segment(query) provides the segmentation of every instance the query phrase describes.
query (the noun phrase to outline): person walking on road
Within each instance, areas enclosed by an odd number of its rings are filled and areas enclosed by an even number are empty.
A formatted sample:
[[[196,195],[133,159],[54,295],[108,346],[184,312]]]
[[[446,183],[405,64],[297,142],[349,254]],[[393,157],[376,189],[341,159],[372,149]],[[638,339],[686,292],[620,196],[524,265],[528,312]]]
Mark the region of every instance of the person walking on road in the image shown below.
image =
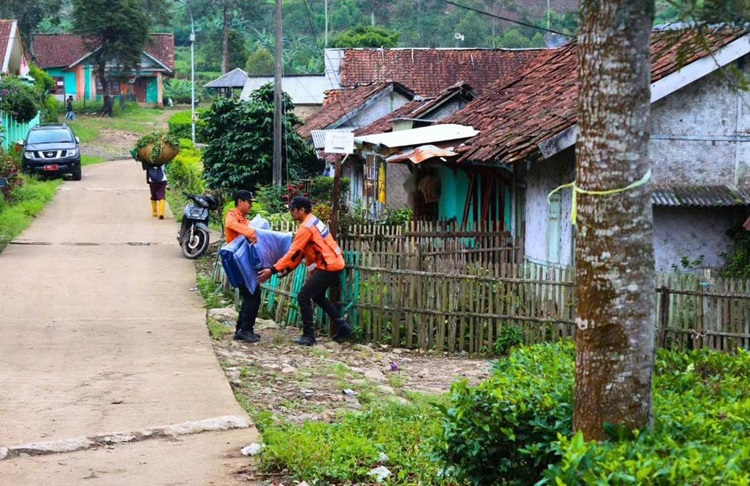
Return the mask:
[[[264,282],[277,272],[285,276],[299,265],[304,257],[308,268],[308,278],[297,296],[303,325],[303,335],[294,342],[299,345],[312,346],[316,343],[314,330],[312,300],[319,305],[326,313],[336,327],[333,340],[338,342],[349,337],[353,332],[351,326],[343,319],[335,306],[325,295],[327,289],[339,279],[345,265],[341,250],[330,233],[329,228],[312,213],[311,201],[307,197],[295,196],[288,206],[293,219],[299,223],[299,227],[294,237],[289,251],[270,268],[261,270],[258,275],[259,282]]]
[[[167,184],[167,177],[164,165],[156,165],[146,164],[146,178],[150,188],[152,212],[152,216],[163,220],[165,212],[165,196]]]
[[[68,120],[75,120],[75,116],[73,108],[73,98],[74,97],[70,96],[67,98],[66,105],[66,114],[65,119]]]
[[[229,211],[225,218],[225,234],[226,244],[230,243],[236,238],[241,235],[247,238],[250,243],[257,243],[257,232],[250,226],[247,217],[251,210],[254,199],[253,192],[246,190],[239,190],[234,193],[233,197],[235,208]],[[253,293],[244,285],[239,287],[242,301],[234,336],[234,340],[243,341],[253,343],[260,341],[260,336],[254,332],[254,327],[261,302],[261,289],[259,285]]]

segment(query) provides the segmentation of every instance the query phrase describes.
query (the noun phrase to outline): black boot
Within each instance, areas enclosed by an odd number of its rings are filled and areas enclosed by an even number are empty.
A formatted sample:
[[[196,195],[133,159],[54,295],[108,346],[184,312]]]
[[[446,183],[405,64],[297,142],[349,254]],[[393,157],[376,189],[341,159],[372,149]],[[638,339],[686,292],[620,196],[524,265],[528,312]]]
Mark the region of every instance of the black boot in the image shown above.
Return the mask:
[[[306,346],[312,346],[316,344],[316,338],[315,340],[314,330],[312,327],[308,328],[303,328],[303,333],[301,337],[294,341],[295,344]]]
[[[249,343],[256,343],[260,341],[260,335],[256,334],[251,330],[238,330],[235,334],[233,339],[235,340],[248,342]]]
[[[336,342],[341,342],[346,340],[353,335],[353,329],[349,323],[343,318],[338,318],[340,319],[335,319],[336,330],[333,335],[332,340]]]

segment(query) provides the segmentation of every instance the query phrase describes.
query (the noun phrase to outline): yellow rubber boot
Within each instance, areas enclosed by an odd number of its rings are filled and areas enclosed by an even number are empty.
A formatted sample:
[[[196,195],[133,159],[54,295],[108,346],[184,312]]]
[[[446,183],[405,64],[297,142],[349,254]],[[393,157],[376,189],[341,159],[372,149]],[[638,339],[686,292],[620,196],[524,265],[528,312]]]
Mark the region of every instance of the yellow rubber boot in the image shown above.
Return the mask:
[[[158,201],[158,207],[159,219],[164,219],[166,201],[163,199]]]
[[[153,201],[152,199],[151,203],[152,209],[152,215],[153,217],[157,217],[158,216],[157,211],[157,201]]]

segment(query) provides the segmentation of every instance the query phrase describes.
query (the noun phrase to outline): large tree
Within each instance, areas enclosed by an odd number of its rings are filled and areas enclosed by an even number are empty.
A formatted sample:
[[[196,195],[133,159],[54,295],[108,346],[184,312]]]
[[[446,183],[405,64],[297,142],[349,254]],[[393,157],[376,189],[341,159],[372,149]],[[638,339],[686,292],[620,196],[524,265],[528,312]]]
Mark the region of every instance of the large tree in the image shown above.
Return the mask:
[[[109,74],[113,71],[125,72],[138,69],[140,65],[141,55],[149,40],[149,15],[145,9],[143,0],[72,0],[73,10],[73,26],[75,32],[83,37],[87,47],[92,51],[92,59],[97,77],[100,81],[105,94],[109,94]]]
[[[653,421],[652,388],[654,349],[655,302],[653,291],[655,287],[650,186],[645,184],[614,193],[607,192],[626,187],[644,178],[650,171],[648,152],[650,107],[650,37],[654,12],[654,0],[582,0],[580,7],[580,30],[578,39],[580,88],[578,109],[580,134],[576,150],[577,164],[576,171],[577,187],[582,190],[604,192],[597,194],[578,193],[578,235],[576,241],[577,304],[576,377],[574,428],[582,431],[586,439],[606,439],[610,429],[642,429],[650,427]]]
[[[0,19],[17,19],[24,43],[27,47],[31,46],[32,34],[36,29],[43,19],[47,18],[53,23],[59,23],[59,13],[62,7],[62,0],[2,0],[0,3]]]

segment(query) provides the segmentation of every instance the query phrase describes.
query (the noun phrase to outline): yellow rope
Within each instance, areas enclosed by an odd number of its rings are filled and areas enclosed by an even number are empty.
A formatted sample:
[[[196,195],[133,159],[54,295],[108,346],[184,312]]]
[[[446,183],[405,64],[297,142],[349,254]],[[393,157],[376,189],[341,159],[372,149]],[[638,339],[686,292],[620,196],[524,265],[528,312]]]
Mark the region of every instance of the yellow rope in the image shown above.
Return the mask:
[[[577,193],[600,196],[605,195],[609,195],[624,192],[645,184],[651,179],[651,169],[649,169],[643,177],[623,188],[610,190],[598,191],[587,190],[576,186],[576,181],[562,185],[550,192],[547,197],[548,205],[551,204],[550,199],[552,195],[561,190],[567,188],[573,188],[572,198],[571,219],[572,225],[576,225],[577,213]]]

